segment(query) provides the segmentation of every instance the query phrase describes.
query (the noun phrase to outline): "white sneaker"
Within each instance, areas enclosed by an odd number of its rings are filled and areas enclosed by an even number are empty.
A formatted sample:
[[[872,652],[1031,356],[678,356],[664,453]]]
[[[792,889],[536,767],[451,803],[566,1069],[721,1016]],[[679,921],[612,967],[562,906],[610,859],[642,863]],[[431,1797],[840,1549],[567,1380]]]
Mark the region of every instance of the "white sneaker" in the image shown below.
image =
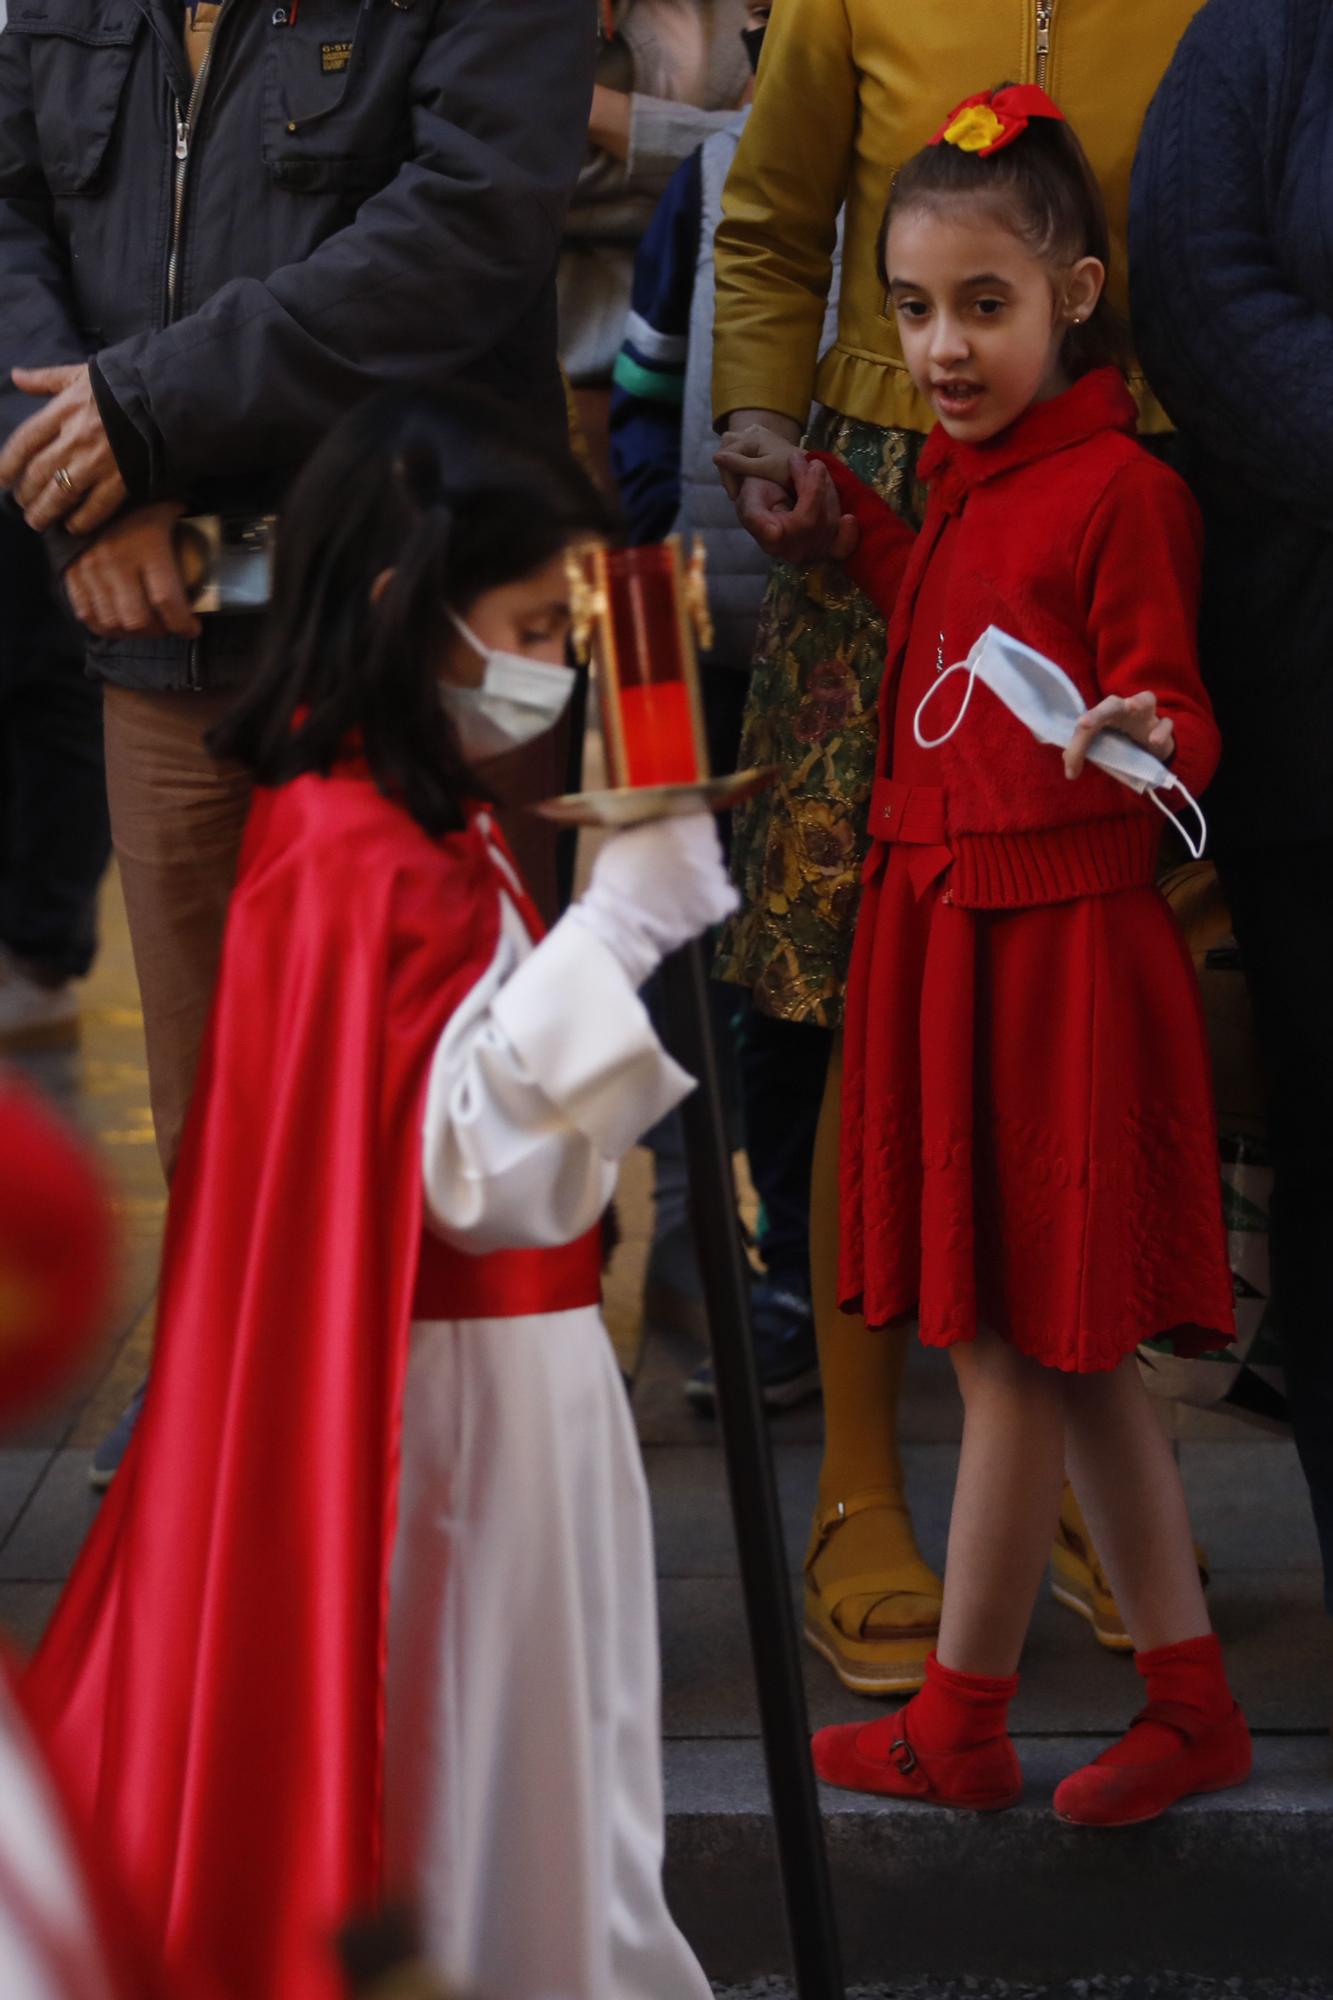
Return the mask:
[[[0,951],[0,1046],[8,1049],[68,1045],[77,1040],[79,1032],[79,1003],[75,981],[66,979],[53,987],[32,978],[11,954]]]

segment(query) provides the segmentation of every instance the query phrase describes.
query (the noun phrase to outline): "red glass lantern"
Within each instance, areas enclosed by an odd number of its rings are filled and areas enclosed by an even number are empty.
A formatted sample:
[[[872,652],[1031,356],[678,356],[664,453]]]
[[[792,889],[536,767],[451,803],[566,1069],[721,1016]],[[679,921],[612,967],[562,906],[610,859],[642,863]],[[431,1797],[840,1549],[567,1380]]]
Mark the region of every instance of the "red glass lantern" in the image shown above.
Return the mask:
[[[660,543],[614,551],[597,542],[573,548],[568,557],[575,650],[593,663],[610,788],[547,801],[537,810],[568,823],[619,825],[703,809],[721,810],[760,788],[772,774],[766,768],[715,779],[709,773],[696,644],[712,645],[701,541],[685,563],[679,536]]]
[[[597,650],[598,690],[603,731],[612,783],[617,788],[698,783],[709,775],[693,640],[682,577],[679,541],[613,551],[592,548],[586,556],[603,628]]]

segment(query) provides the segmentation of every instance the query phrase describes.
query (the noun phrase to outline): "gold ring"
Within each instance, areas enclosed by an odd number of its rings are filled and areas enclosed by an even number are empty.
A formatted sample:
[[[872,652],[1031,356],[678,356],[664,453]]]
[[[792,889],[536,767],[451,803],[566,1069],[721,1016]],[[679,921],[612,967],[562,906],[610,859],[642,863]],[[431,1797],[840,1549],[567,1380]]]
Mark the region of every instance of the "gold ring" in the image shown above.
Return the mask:
[[[75,493],[74,483],[67,469],[58,466],[53,473],[53,482],[68,496],[73,497]]]

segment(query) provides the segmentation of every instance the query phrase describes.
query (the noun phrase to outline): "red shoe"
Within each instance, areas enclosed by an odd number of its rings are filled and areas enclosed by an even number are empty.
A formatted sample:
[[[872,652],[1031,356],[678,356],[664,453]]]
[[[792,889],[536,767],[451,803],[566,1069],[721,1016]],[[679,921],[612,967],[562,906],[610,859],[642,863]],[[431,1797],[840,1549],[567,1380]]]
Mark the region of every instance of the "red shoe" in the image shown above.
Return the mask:
[[[1005,1733],[975,1747],[947,1754],[919,1752],[907,1738],[906,1709],[868,1724],[833,1725],[817,1732],[811,1742],[816,1773],[823,1782],[843,1789],[899,1797],[963,1810],[998,1811],[1016,1804],[1022,1792],[1021,1772],[1011,1739]]]
[[[1168,1701],[1153,1701],[1142,1711],[1124,1737],[1100,1757],[1063,1780],[1054,1794],[1055,1814],[1070,1824],[1104,1827],[1125,1826],[1152,1820],[1185,1796],[1228,1788],[1245,1782],[1252,1768],[1252,1746],[1247,1724],[1238,1705],[1222,1722],[1206,1723],[1195,1709]],[[1133,1741],[1141,1725],[1151,1725],[1140,1746]]]

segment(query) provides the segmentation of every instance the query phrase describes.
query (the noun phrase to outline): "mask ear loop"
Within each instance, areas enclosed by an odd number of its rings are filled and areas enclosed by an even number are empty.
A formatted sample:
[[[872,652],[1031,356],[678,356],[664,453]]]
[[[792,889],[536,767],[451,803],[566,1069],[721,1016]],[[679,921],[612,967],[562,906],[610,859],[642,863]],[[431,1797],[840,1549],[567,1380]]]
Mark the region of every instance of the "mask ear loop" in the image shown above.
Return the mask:
[[[976,683],[978,668],[972,660],[965,660],[952,665],[940,676],[919,703],[913,719],[913,732],[917,744],[925,750],[940,747],[956,733],[966,715]],[[926,738],[921,732],[921,718],[928,705],[933,701],[948,679],[961,672],[969,674],[968,686],[961,705],[955,718],[943,735],[933,739]]]
[[[485,645],[467,623],[451,607],[445,606],[446,615],[457,632],[479,657],[489,664],[492,649]]]
[[[1199,835],[1197,843],[1180,819],[1163,801],[1158,787],[1148,787],[1147,796],[1165,818],[1176,828],[1192,858],[1197,861],[1203,858],[1207,840],[1207,821],[1198,802],[1184,785],[1176,777],[1171,777],[1161,789],[1175,789],[1180,793],[1198,819]]]

